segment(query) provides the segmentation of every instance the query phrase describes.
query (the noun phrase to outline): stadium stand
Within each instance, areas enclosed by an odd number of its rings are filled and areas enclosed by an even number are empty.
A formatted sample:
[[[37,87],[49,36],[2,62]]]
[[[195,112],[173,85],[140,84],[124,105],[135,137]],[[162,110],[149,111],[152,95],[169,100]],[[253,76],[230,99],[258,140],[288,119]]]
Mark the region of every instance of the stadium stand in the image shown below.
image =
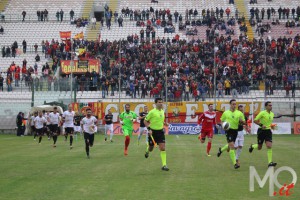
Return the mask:
[[[141,101],[147,101],[156,96],[166,96],[164,74],[166,66],[168,70],[168,101],[212,101],[213,85],[213,67],[216,60],[217,72],[217,87],[223,94],[217,99],[224,102],[233,97],[243,101],[262,100],[266,98],[283,102],[289,102],[300,96],[299,89],[300,70],[299,27],[292,28],[290,34],[285,34],[284,25],[271,26],[271,30],[260,41],[260,35],[256,34],[254,42],[249,35],[252,30],[244,31],[240,28],[251,18],[250,8],[273,7],[277,10],[279,6],[292,8],[292,1],[285,2],[279,1],[264,3],[260,1],[256,4],[248,4],[244,5],[246,12],[235,14],[238,7],[243,6],[242,1],[236,1],[236,4],[228,4],[228,0],[214,1],[203,0],[199,2],[194,0],[164,1],[153,3],[149,0],[129,0],[111,1],[108,10],[112,10],[109,19],[112,23],[109,30],[106,25],[108,17],[98,24],[92,34],[88,34],[92,28],[91,24],[85,27],[77,27],[69,22],[69,9],[74,8],[75,17],[81,17],[84,9],[85,17],[90,16],[92,1],[88,0],[88,6],[78,0],[73,0],[69,2],[48,1],[38,2],[26,0],[21,1],[11,0],[3,13],[6,18],[6,23],[0,24],[4,29],[4,35],[0,34],[1,42],[1,48],[11,46],[16,40],[19,46],[16,57],[1,57],[0,67],[4,88],[4,92],[0,91],[0,116],[5,118],[7,113],[14,115],[20,111],[26,112],[32,103],[37,105],[53,101],[71,102],[71,82],[68,75],[56,72],[46,73],[44,65],[47,61],[51,70],[54,63],[55,67],[59,67],[59,59],[65,59],[63,55],[67,50],[62,46],[63,52],[53,51],[42,53],[41,41],[49,41],[49,49],[56,45],[60,49],[61,41],[58,31],[71,31],[73,35],[83,32],[86,40],[73,40],[73,48],[78,53],[79,48],[86,50],[78,59],[87,58],[100,59],[101,63],[103,76],[88,73],[84,76],[74,75],[72,89],[76,88],[76,98],[78,102],[86,102],[108,100],[114,102],[119,100],[118,86],[119,70],[121,70],[121,100],[136,102]],[[201,21],[201,26],[187,26],[185,30],[180,30],[178,22],[172,17],[175,32],[167,33],[164,28],[157,27],[157,21],[152,21],[147,25],[147,20],[139,20],[144,22],[145,26],[137,26],[139,12],[153,8],[153,14],[149,16],[149,21],[156,10],[169,10],[173,16],[175,11],[182,15],[183,21],[197,19]],[[27,68],[33,67],[37,62],[37,72],[25,72],[31,76],[29,82],[23,79],[19,86],[15,86],[15,71],[7,72],[8,67],[14,62],[22,68],[23,59],[27,59]],[[215,12],[216,7],[231,10],[228,19],[224,12],[223,20],[218,21],[212,18],[212,23],[202,23],[205,18],[202,14],[204,7],[207,16],[207,10]],[[35,11],[46,9],[49,13],[49,22],[39,22]],[[61,9],[65,12],[63,22],[57,22],[56,12]],[[7,73],[12,75],[12,91],[7,92]],[[197,17],[186,15],[186,9],[198,9]],[[0,126],[15,126],[11,118],[1,122]],[[118,19],[113,18],[115,10],[123,19],[123,26],[119,26]],[[133,20],[129,20],[131,16],[123,12],[127,8],[133,12]],[[27,41],[27,53],[23,53],[23,40]],[[167,64],[164,63],[164,51],[167,43]],[[150,29],[149,42],[146,42],[146,29]],[[21,13],[26,10],[26,16],[23,23]],[[36,53],[40,55],[40,62],[35,61]],[[66,57],[73,57],[75,53],[68,52]],[[197,34],[193,35],[186,34],[197,30]],[[230,19],[234,19],[234,24],[228,25]],[[142,28],[145,32],[143,41],[141,33]],[[218,48],[214,59],[214,46]],[[39,45],[35,54],[34,44]],[[117,68],[120,63],[124,66],[121,69]],[[146,94],[141,98],[143,88]],[[155,29],[155,37],[150,33]],[[104,24],[99,30],[100,23]],[[287,22],[282,19],[281,23]],[[96,37],[99,32],[99,38]]]

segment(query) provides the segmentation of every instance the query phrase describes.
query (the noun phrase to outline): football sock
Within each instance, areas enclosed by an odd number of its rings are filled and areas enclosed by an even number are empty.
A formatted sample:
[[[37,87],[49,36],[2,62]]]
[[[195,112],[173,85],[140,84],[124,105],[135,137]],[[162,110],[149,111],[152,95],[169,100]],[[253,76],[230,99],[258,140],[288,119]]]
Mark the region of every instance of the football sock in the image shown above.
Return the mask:
[[[240,156],[242,149],[238,148],[236,151],[236,160],[238,160]]]
[[[105,138],[107,138],[107,130],[105,130]]]
[[[148,147],[149,141],[149,137],[148,139],[149,135],[147,131],[146,136],[146,143]]]
[[[162,162],[162,166],[165,166],[166,164],[166,151],[161,151],[160,154]]]
[[[70,146],[72,146],[73,140],[73,136],[70,136]]]
[[[56,144],[57,139],[57,135],[54,135],[53,138],[54,144]]]
[[[228,144],[227,144],[221,148],[221,152],[222,152],[228,149]]]
[[[131,137],[127,136],[125,138],[125,150],[127,150],[130,142],[130,138]]]
[[[41,135],[39,138],[39,143],[41,143],[42,137]]]
[[[258,149],[258,144],[252,144],[252,148],[254,149]]]
[[[89,143],[90,142],[86,141],[86,153],[88,157],[89,155]]]
[[[230,158],[231,158],[233,164],[235,165],[236,164],[236,160],[235,151],[232,149],[230,149],[229,154],[230,154]]]
[[[208,142],[207,147],[207,154],[209,154],[211,147],[211,142]]]
[[[272,162],[272,149],[267,149],[268,161],[268,163]]]
[[[110,140],[112,140],[114,134],[112,130],[110,133]]]
[[[68,135],[65,135],[65,140],[67,140]]]
[[[35,132],[34,135],[34,140],[36,138],[37,134]]]

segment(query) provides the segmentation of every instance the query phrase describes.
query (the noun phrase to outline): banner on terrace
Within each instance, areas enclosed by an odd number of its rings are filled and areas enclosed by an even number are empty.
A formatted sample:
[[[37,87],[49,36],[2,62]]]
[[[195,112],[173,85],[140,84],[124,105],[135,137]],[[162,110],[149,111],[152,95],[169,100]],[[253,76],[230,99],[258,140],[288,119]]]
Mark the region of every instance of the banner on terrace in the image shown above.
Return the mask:
[[[98,75],[100,71],[100,60],[92,59],[90,60],[88,60],[88,67],[78,67],[78,61],[76,60],[73,61],[73,67],[71,67],[71,61],[69,60],[62,60],[61,63],[61,73],[64,74],[71,74],[71,72],[75,74],[83,74],[87,72],[87,71],[91,72],[95,71]]]
[[[60,31],[60,38],[62,39],[71,38],[71,31]]]

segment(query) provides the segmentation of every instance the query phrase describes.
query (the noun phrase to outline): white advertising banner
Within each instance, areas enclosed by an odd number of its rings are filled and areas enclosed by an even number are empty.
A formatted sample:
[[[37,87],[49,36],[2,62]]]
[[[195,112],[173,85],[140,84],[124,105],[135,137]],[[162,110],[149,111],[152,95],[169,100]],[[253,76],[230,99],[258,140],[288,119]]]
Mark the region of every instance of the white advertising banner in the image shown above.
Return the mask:
[[[276,123],[277,125],[277,130],[272,130],[272,133],[275,134],[289,134],[293,133],[291,131],[291,123]],[[253,134],[257,134],[257,130],[259,126],[255,124],[253,124],[252,127],[252,132]]]

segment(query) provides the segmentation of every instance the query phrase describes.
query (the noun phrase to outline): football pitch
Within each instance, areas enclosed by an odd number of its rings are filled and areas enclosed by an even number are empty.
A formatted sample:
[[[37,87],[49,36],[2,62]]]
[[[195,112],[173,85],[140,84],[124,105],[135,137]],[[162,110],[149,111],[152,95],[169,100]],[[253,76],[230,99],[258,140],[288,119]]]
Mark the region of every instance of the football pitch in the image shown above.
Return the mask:
[[[59,136],[56,149],[52,147],[52,140],[48,141],[45,136],[41,145],[34,141],[32,136],[18,137],[14,135],[0,135],[0,200],[51,200],[118,199],[128,200],[151,199],[181,199],[185,200],[194,199],[214,199],[218,200],[235,199],[252,200],[275,199],[300,199],[300,135],[273,135],[273,160],[278,163],[277,167],[288,166],[294,169],[298,176],[298,181],[288,197],[280,196],[269,197],[269,180],[261,190],[255,181],[255,192],[249,192],[249,166],[254,166],[262,180],[267,170],[267,153],[265,145],[261,151],[254,150],[251,155],[248,151],[249,144],[256,142],[256,135],[245,136],[245,144],[240,159],[242,168],[235,170],[226,151],[218,159],[216,155],[219,146],[223,146],[226,141],[224,135],[215,135],[212,145],[211,157],[206,157],[206,143],[201,145],[196,135],[166,135],[167,161],[170,171],[161,171],[161,161],[158,148],[154,149],[149,158],[144,157],[146,145],[144,135],[139,146],[137,142],[137,137],[133,136],[129,147],[128,156],[123,156],[124,136],[114,136],[114,143],[104,142],[104,136],[97,134],[95,138],[95,144],[90,151],[91,159],[86,158],[83,138],[79,137],[73,143],[74,148],[70,151],[68,142],[64,142],[64,137]],[[285,171],[278,175],[279,184],[289,184],[292,180],[290,173]],[[275,185],[275,191],[280,191]]]

